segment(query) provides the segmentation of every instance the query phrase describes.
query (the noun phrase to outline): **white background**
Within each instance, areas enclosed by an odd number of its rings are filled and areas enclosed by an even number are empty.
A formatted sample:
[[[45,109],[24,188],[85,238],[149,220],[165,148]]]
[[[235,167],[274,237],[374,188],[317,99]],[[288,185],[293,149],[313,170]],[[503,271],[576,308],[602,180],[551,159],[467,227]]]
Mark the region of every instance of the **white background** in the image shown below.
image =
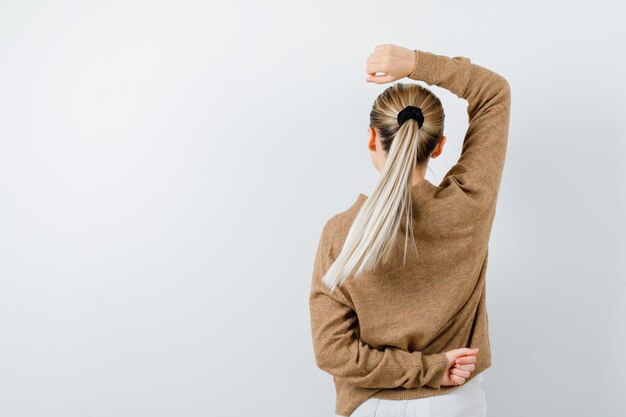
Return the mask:
[[[451,56],[464,56],[505,76],[513,89],[508,154],[490,246],[488,297],[493,366],[484,372],[490,416],[624,416],[626,380],[626,304],[626,187],[624,13],[618,2],[526,1],[252,2],[2,1],[0,11],[0,417],[332,416],[335,396],[331,377],[315,367],[310,337],[308,295],[314,254],[323,224],[330,216],[351,206],[360,191],[369,195],[377,179],[365,143],[371,103],[386,86],[365,83],[365,61],[376,45],[389,43]],[[447,112],[445,155],[432,162],[427,178],[436,184],[458,157],[467,123],[466,102],[434,86]]]

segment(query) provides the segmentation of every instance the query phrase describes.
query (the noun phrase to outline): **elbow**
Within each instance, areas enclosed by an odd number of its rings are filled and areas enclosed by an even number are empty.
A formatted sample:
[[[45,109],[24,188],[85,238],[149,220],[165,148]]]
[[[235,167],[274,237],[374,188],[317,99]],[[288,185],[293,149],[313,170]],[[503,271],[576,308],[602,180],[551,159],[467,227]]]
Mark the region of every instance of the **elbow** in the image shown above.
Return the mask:
[[[510,85],[508,81],[505,77],[498,73],[490,70],[488,73],[487,78],[490,91],[491,95],[504,96],[508,96],[510,93]]]
[[[508,99],[510,99],[510,85],[507,79],[500,75],[498,75],[499,83],[499,87],[501,91],[501,94]]]
[[[503,104],[507,105],[510,104],[511,96],[510,89],[510,85],[507,79],[500,75],[496,73],[492,73],[491,83],[490,87],[491,91],[492,104]]]
[[[335,375],[337,372],[337,366],[329,355],[315,354],[315,361],[316,365],[319,369],[331,374]]]
[[[330,362],[328,356],[321,353],[322,352],[315,351],[314,357],[315,359],[316,366],[320,369],[324,371],[328,372],[331,368]]]
[[[351,375],[353,371],[349,365],[348,367],[349,362],[346,358],[342,358],[338,356],[333,354],[329,354],[327,350],[327,354],[316,354],[315,357],[316,366],[321,370],[336,377],[347,377]]]
[[[511,91],[509,82],[504,78],[503,79],[503,90],[508,100],[509,98],[510,100]]]
[[[325,364],[323,359],[320,355],[316,354],[315,355],[315,363],[318,368],[322,370],[325,370]]]

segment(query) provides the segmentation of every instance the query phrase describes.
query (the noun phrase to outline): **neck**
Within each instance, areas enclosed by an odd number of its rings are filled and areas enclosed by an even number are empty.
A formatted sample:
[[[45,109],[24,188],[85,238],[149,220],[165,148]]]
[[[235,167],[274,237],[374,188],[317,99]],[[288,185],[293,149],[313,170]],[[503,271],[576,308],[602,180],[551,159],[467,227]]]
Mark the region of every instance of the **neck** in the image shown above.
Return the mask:
[[[411,187],[412,187],[418,184],[425,179],[425,168],[421,168],[417,167],[413,172],[411,178]]]

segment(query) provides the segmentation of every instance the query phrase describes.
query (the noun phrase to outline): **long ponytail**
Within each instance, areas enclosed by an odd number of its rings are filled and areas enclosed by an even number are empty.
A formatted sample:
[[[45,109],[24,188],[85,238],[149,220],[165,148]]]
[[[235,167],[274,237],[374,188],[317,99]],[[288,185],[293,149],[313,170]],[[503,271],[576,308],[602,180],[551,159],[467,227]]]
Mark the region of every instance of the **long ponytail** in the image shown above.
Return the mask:
[[[332,291],[351,276],[372,270],[380,263],[386,263],[391,259],[395,250],[400,226],[405,225],[405,242],[404,257],[405,261],[409,235],[417,253],[417,248],[413,234],[411,186],[412,175],[417,165],[426,161],[434,149],[443,131],[443,109],[438,98],[427,89],[417,84],[406,84],[398,83],[386,89],[375,101],[370,117],[370,126],[377,128],[381,136],[381,143],[387,146],[387,160],[376,187],[357,213],[340,252],[323,277],[324,284]],[[410,118],[400,125],[397,120],[398,112],[409,105],[421,107],[424,117],[423,125],[420,129],[417,120]]]

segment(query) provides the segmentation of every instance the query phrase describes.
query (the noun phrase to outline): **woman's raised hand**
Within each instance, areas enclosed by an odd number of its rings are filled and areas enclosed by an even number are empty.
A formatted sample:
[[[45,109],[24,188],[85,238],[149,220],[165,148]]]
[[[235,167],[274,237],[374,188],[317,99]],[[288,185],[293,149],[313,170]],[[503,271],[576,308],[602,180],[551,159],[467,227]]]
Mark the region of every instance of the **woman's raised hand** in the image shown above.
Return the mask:
[[[410,49],[391,44],[383,44],[375,47],[373,53],[366,59],[366,71],[368,75],[365,81],[380,84],[389,83],[407,76],[412,72],[415,64],[415,51]],[[383,73],[380,75],[375,75],[378,73]]]
[[[478,348],[471,349],[469,348],[461,348],[446,352],[448,359],[448,367],[442,379],[441,386],[448,386],[463,385],[467,379],[474,370],[477,359],[476,355],[478,354],[479,350]]]

